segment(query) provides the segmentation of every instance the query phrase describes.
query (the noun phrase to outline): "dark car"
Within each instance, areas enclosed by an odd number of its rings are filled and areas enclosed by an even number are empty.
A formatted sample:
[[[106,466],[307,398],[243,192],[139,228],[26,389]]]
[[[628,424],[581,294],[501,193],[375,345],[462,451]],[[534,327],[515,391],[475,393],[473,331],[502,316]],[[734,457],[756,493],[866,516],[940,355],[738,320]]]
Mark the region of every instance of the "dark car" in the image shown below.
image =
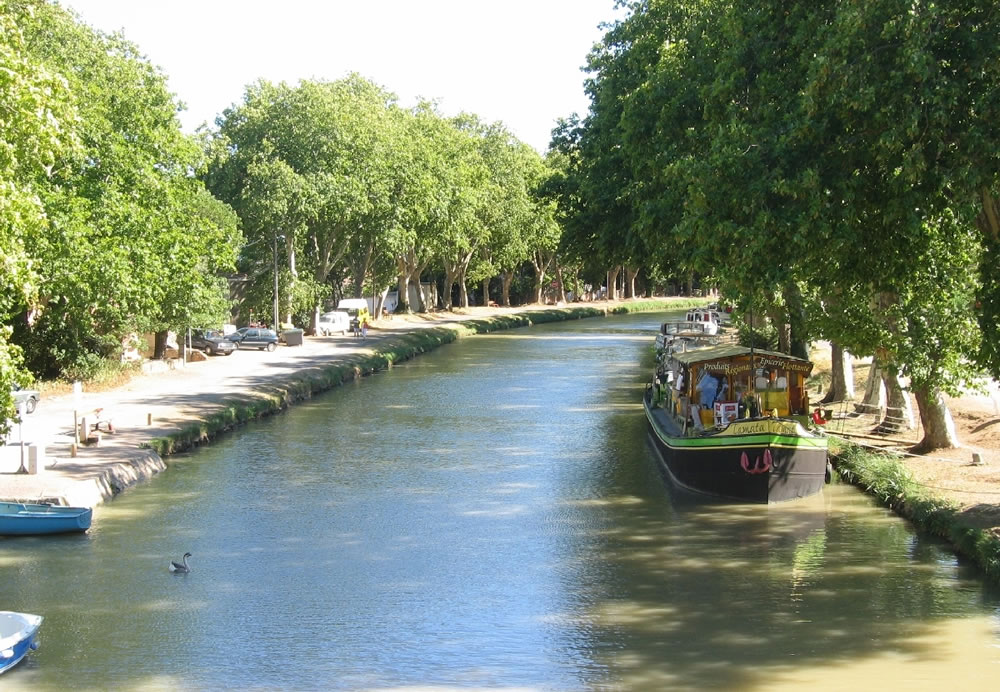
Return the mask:
[[[18,384],[12,386],[11,394],[16,406],[20,406],[23,401],[23,409],[26,414],[30,414],[34,412],[40,399],[40,395],[38,391],[26,389],[22,389]]]
[[[256,347],[262,350],[274,351],[278,342],[278,337],[275,331],[267,328],[247,327],[243,327],[227,337],[235,343],[238,348]]]
[[[199,349],[211,355],[230,355],[236,348],[236,344],[228,338],[221,332],[217,330],[192,330],[191,337],[191,344],[192,348]]]

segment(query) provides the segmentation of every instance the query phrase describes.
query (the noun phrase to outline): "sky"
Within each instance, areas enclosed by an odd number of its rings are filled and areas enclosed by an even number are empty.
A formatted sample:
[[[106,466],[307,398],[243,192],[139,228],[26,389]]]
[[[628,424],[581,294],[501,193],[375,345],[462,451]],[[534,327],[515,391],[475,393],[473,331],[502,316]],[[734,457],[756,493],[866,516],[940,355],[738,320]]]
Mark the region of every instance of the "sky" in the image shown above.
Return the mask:
[[[188,109],[180,114],[183,130],[193,132],[201,123],[212,125],[225,108],[242,100],[245,86],[260,79],[294,84],[303,79],[337,80],[354,71],[396,94],[402,106],[413,106],[419,98],[435,99],[446,116],[469,111],[489,122],[500,120],[520,139],[544,153],[557,118],[586,113],[590,103],[583,90],[585,56],[604,33],[598,25],[617,17],[612,0],[59,0],[77,12],[85,23],[108,33],[119,30],[167,75],[169,88]]]

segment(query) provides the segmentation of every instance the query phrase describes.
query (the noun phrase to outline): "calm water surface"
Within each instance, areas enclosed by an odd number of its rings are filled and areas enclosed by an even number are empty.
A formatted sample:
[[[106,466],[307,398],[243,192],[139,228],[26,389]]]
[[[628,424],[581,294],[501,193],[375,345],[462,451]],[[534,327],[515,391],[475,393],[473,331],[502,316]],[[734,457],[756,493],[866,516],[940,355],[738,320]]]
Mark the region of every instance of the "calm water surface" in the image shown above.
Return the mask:
[[[438,689],[505,688],[557,690],[754,689],[941,689],[994,689],[1000,672],[1000,595],[937,543],[917,537],[906,525],[848,486],[829,486],[820,497],[772,508],[699,502],[673,492],[659,472],[639,402],[659,314],[549,325],[468,339],[323,396],[174,461],[168,471],[99,509],[87,536],[0,541],[0,608],[43,613],[42,648],[1,680],[6,689]],[[194,553],[192,574],[172,577],[165,566],[186,551]]]

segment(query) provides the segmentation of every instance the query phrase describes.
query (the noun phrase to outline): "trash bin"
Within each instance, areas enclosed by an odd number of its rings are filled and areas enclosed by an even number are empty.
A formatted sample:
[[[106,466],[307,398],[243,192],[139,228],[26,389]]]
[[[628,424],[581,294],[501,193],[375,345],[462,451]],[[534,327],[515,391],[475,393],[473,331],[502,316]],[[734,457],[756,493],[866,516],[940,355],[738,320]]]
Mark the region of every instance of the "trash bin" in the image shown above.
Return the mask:
[[[304,331],[301,329],[290,329],[282,332],[282,338],[285,344],[289,346],[301,346],[303,343],[303,337]]]

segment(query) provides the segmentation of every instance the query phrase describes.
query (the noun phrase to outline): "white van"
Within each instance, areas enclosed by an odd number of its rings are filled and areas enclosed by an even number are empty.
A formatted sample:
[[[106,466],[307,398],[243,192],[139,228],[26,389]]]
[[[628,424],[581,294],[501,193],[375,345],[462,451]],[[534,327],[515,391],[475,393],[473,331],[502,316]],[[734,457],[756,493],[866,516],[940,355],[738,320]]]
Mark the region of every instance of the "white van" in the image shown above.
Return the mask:
[[[351,320],[350,328],[360,330],[363,325],[372,321],[368,303],[366,299],[362,298],[347,298],[339,301],[336,311],[343,311],[347,313]]]
[[[350,317],[346,311],[337,310],[321,314],[317,324],[317,331],[320,336],[328,336],[339,331],[344,336],[350,328]]]

